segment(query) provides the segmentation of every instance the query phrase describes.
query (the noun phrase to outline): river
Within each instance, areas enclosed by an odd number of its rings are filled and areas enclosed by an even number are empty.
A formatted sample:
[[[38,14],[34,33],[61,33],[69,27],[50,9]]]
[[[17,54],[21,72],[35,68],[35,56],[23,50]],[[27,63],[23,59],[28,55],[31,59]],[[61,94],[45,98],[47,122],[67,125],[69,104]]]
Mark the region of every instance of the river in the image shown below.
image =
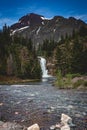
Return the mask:
[[[31,83],[16,85],[0,85],[0,120],[7,121],[14,121],[19,123],[23,125],[29,126],[35,123],[38,123],[42,129],[50,129],[48,128],[52,125],[54,125],[59,122],[60,122],[60,118],[62,113],[68,114],[73,119],[73,123],[77,126],[73,129],[76,130],[87,130],[87,91],[73,90],[59,90],[57,87],[53,86],[52,85],[52,79],[50,78],[49,77],[47,81],[44,81],[46,80],[36,83]]]

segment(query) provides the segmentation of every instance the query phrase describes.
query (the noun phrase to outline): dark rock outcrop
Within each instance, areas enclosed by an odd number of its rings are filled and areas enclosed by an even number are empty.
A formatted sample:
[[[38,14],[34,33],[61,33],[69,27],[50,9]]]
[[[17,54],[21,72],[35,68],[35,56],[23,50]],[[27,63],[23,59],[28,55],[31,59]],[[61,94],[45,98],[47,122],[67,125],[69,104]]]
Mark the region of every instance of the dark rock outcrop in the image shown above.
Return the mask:
[[[53,58],[48,58],[47,61],[47,68],[50,75],[55,75],[56,71],[56,62],[55,58],[51,59]]]
[[[24,16],[19,19],[18,23],[13,24],[11,27],[11,29],[16,30],[14,29],[19,29],[26,26],[30,26],[41,25],[42,20],[43,21],[41,17],[43,17],[43,16],[32,13],[30,14],[28,14]]]

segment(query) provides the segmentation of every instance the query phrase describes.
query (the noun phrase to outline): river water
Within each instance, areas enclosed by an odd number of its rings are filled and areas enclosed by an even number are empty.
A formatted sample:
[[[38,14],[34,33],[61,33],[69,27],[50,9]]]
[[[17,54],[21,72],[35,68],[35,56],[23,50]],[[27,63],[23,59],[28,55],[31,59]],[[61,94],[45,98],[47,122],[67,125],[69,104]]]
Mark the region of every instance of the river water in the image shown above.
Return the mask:
[[[38,123],[42,129],[50,129],[48,128],[52,125],[54,125],[59,122],[60,122],[61,114],[64,113],[69,115],[73,119],[73,123],[77,126],[73,129],[76,130],[87,130],[87,91],[73,90],[59,90],[57,87],[53,86],[52,85],[51,79],[46,81],[44,79],[42,82],[34,83],[30,83],[19,85],[0,85],[0,120],[13,122],[14,121],[19,123],[23,125],[29,126],[35,123]]]

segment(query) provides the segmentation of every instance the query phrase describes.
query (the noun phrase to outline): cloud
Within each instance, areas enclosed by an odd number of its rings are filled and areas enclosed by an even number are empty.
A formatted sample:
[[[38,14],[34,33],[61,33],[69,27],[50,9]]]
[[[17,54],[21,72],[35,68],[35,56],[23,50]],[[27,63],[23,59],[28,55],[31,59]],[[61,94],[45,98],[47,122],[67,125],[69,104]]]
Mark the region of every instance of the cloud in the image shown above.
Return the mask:
[[[9,26],[18,21],[10,18],[1,18],[0,21],[0,29],[6,24]]]
[[[64,17],[68,18],[69,17],[75,17],[76,19],[80,19],[86,22],[87,22],[87,14],[83,13],[85,14],[80,14],[76,12],[78,11],[74,10],[69,10],[71,11],[67,10],[66,11],[64,14]]]
[[[87,14],[83,14],[81,15],[75,15],[75,18],[85,20],[83,21],[87,21]]]

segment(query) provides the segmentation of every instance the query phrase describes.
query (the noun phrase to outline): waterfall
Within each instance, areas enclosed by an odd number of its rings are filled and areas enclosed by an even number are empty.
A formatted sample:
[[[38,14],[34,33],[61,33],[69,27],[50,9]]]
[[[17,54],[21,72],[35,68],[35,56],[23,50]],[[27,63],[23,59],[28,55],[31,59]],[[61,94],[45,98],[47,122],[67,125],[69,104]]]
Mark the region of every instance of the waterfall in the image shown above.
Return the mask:
[[[46,59],[42,57],[37,57],[40,59],[40,63],[42,71],[42,77],[45,78],[50,77],[50,75],[48,75],[48,70],[46,68]]]

